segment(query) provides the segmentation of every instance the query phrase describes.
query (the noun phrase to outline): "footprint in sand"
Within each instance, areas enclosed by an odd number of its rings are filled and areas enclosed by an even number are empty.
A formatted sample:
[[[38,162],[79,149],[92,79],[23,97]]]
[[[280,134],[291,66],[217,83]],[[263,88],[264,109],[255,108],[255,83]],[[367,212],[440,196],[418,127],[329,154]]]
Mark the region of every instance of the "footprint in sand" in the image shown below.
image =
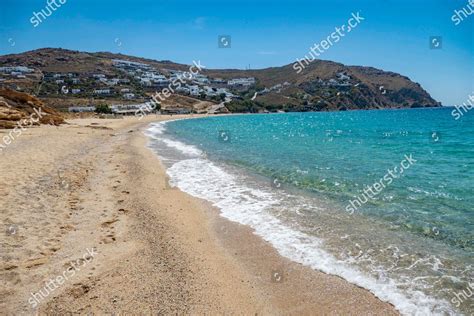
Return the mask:
[[[111,219],[102,223],[101,225],[101,229],[105,230],[105,237],[104,235],[101,239],[101,243],[108,244],[116,241],[116,237],[115,235],[114,228],[113,224],[119,221],[119,219],[118,218],[114,218],[112,219]]]
[[[120,220],[116,219],[113,219],[111,220],[106,221],[101,224],[101,227],[106,228],[110,226],[114,223]]]
[[[32,268],[40,266],[45,264],[48,260],[48,258],[47,257],[43,257],[41,258],[36,258],[28,260],[24,263],[24,267],[30,269],[28,268]]]

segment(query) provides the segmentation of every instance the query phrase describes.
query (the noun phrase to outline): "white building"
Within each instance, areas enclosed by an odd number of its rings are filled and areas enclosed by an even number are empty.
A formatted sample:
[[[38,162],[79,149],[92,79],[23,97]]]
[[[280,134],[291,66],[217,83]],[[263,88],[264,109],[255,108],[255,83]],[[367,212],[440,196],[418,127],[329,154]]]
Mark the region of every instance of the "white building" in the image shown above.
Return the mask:
[[[76,107],[69,107],[68,110],[70,112],[94,112],[96,109],[96,107],[92,106],[87,106],[89,107],[83,106],[84,107],[78,106],[74,106]]]
[[[206,95],[206,96],[213,97],[211,96],[216,96],[217,94],[217,92],[212,88],[208,86],[204,86],[203,89],[203,90]]]
[[[123,94],[123,97],[126,99],[133,99],[135,98],[135,94],[133,93],[127,93]]]
[[[121,68],[142,68],[146,69],[151,68],[151,66],[147,64],[125,60],[117,59],[113,59],[112,61],[114,66]]]
[[[236,96],[230,92],[225,88],[217,88],[216,94],[218,95],[223,94],[225,94],[226,97],[230,97],[231,98]]]
[[[113,105],[109,108],[113,111],[112,112],[120,110],[135,110],[139,109],[144,105],[142,104],[131,104],[125,105],[119,104],[117,105]]]
[[[22,73],[29,73],[34,72],[34,69],[29,68],[24,66],[6,66],[4,67],[0,67],[0,72],[5,73],[17,72]]]
[[[229,80],[227,84],[230,86],[250,86],[255,84],[255,78],[251,77],[247,78],[237,78]]]
[[[110,94],[111,92],[111,90],[109,89],[95,89],[94,92],[96,94]]]
[[[153,80],[153,82],[156,86],[161,87],[165,87],[169,85],[170,83],[170,81],[166,79],[162,80],[164,79],[161,79],[157,80]]]
[[[204,84],[208,84],[210,82],[208,78],[207,77],[207,76],[201,74],[197,74],[193,76],[194,80],[199,83]]]
[[[338,78],[341,80],[350,80],[351,78],[352,77],[348,76],[342,72],[338,73],[337,74]]]
[[[104,84],[113,86],[118,84],[119,83],[119,79],[115,78],[111,79],[104,78],[100,78],[99,80],[104,83]]]
[[[200,90],[198,86],[196,85],[189,85],[188,87],[190,95],[194,96],[198,96],[200,94]]]
[[[176,91],[177,92],[185,94],[190,94],[190,90],[189,88],[180,86],[181,87],[178,87],[175,89]]]

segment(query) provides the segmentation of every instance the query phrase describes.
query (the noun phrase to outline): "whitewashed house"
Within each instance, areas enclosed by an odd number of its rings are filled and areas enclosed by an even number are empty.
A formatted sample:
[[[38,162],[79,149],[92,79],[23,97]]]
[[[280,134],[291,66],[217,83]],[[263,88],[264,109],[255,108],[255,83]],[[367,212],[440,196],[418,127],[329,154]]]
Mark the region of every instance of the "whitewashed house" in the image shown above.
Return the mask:
[[[81,112],[93,112],[97,109],[96,108],[95,106],[76,106],[72,107],[69,107],[68,110],[70,112],[80,113]]]
[[[190,85],[188,86],[189,92],[189,94],[193,96],[199,96],[200,92],[200,90],[198,86],[196,85]]]
[[[255,84],[255,78],[251,77],[247,78],[237,78],[229,80],[228,83],[229,86],[243,86],[245,87],[250,86]]]
[[[103,95],[107,95],[111,93],[111,90],[109,89],[95,89],[94,92],[96,94]]]
[[[135,98],[135,94],[133,93],[127,93],[123,94],[123,97],[126,99],[133,99]]]

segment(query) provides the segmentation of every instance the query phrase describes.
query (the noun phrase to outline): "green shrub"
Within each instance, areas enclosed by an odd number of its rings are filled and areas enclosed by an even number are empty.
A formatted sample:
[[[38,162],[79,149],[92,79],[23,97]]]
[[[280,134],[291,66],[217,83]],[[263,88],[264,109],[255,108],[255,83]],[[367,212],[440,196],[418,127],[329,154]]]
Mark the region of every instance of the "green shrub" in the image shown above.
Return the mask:
[[[96,113],[105,114],[110,114],[113,112],[107,104],[100,104],[96,106],[96,110],[95,111]]]

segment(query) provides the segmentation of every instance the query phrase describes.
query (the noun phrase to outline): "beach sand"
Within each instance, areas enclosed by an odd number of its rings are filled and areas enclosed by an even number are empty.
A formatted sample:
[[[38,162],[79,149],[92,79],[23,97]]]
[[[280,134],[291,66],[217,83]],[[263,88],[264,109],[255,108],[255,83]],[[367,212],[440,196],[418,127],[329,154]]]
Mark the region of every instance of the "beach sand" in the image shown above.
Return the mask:
[[[119,313],[124,315],[173,314],[305,315],[398,315],[391,305],[380,301],[368,291],[353,285],[340,278],[315,271],[281,257],[271,246],[254,234],[250,228],[219,218],[219,211],[206,202],[190,196],[168,185],[165,170],[156,156],[146,147],[147,139],[142,132],[150,122],[169,119],[169,116],[150,116],[140,121],[134,117],[122,119],[77,119],[59,127],[45,126],[28,129],[0,154],[0,215],[3,226],[0,235],[1,256],[0,269],[0,314],[14,314]],[[9,132],[2,129],[0,137]],[[46,285],[49,279],[57,280]]]

